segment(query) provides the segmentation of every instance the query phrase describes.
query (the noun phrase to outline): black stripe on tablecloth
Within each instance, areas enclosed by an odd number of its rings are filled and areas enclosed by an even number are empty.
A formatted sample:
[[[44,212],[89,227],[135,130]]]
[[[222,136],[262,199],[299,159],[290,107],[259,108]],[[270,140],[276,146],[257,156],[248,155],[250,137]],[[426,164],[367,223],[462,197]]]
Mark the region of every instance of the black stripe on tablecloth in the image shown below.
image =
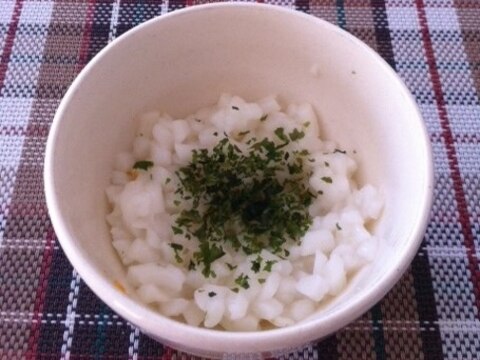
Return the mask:
[[[165,353],[165,349],[162,344],[154,340],[148,336],[142,333],[141,332],[139,336],[139,340],[138,351],[139,359],[155,359],[161,357]]]
[[[117,37],[135,26],[161,14],[162,8],[162,0],[145,0],[140,2],[137,0],[121,0],[116,29],[116,35]],[[169,12],[171,10],[169,6]]]
[[[415,295],[420,323],[427,322],[433,325],[429,331],[421,331],[422,346],[425,359],[438,359],[442,358],[442,351],[440,334],[437,323],[438,317],[435,306],[432,306],[435,302],[430,269],[428,263],[428,256],[422,257],[417,256],[413,262],[412,271],[414,279]],[[385,0],[371,0],[375,30],[375,34],[378,52],[395,71],[396,69],[396,63],[392,44],[392,40],[388,22]],[[383,358],[385,354],[383,335],[383,329],[374,332],[375,346],[375,350],[379,358]],[[372,308],[372,318],[379,325],[382,319],[381,308]]]
[[[326,338],[315,344],[315,348],[318,354],[319,359],[324,360],[334,360],[338,359],[339,354],[338,353],[338,344],[336,335],[335,334],[331,336],[327,338]]]
[[[392,68],[396,69],[390,30],[388,24],[388,19],[386,9],[386,5],[385,0],[371,0],[371,4],[373,15],[376,42],[377,44],[377,50],[384,59],[389,63]]]
[[[437,323],[438,317],[435,306],[432,306],[435,302],[431,275],[427,256],[423,257],[416,257],[413,262],[412,267],[412,272],[414,280],[415,296],[417,303],[417,309],[420,323],[427,321],[432,325],[433,331],[421,331],[422,346],[425,359],[438,359],[442,358],[442,350],[440,334]],[[396,65],[392,44],[392,40],[387,17],[385,0],[371,0],[374,18],[376,42],[378,52],[395,71]]]
[[[123,319],[115,313],[96,296],[88,287],[84,282],[81,282],[76,310],[77,317],[72,338],[71,355],[74,358],[89,357],[96,358],[100,358],[105,355],[112,357],[116,356],[119,358],[128,353],[129,342],[131,330],[130,325]]]
[[[170,0],[168,4],[168,12],[181,9],[187,6],[187,0]]]
[[[386,359],[385,342],[384,332],[383,325],[383,318],[381,304],[377,303],[370,311],[371,317],[374,325],[374,329],[372,335],[374,342],[374,348],[375,354],[377,359]]]
[[[65,319],[65,314],[69,300],[70,285],[72,280],[72,276],[73,268],[61,249],[54,249],[44,303],[43,315],[38,340],[38,348],[37,357],[42,358],[60,358],[60,354],[63,341],[63,336],[65,329],[65,325],[63,322]]]
[[[295,0],[295,6],[296,10],[301,11],[306,13],[310,13],[310,1],[308,0]]]
[[[436,307],[434,306],[435,302],[432,276],[430,270],[428,251],[425,251],[424,256],[416,256],[411,267],[414,280],[415,296],[417,304],[418,317],[421,324],[428,323],[429,330],[420,332],[422,342],[424,360],[435,360],[443,358],[442,345],[438,323],[438,316]]]
[[[88,52],[87,58],[86,60],[88,61],[94,57],[100,50],[108,44],[110,29],[110,25],[114,0],[110,0],[106,1],[102,0],[95,3],[94,9],[93,20],[91,30]]]

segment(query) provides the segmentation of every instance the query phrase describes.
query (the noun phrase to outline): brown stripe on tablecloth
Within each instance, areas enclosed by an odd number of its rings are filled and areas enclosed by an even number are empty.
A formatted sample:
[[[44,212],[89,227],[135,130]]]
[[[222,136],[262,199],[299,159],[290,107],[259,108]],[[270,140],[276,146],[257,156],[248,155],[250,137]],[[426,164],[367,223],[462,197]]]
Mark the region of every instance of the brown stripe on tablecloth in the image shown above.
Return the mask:
[[[361,34],[364,29],[368,30],[373,29],[373,22],[372,11],[369,4],[369,0],[336,0],[337,14],[337,21],[339,26],[352,33],[352,31],[357,31]]]
[[[3,346],[0,350],[0,358],[5,359],[9,359],[15,356],[19,358],[24,355],[28,347],[28,342],[33,315],[35,296],[38,280],[37,270],[42,260],[42,256],[43,250],[41,246],[35,247],[30,245],[30,248],[6,247],[0,248],[0,262],[2,265],[2,275],[0,281],[0,310],[2,313],[0,325],[0,342]]]
[[[374,20],[372,11],[371,7],[366,4],[363,6],[354,6],[350,5],[346,0],[345,3],[345,18],[347,25],[348,29],[374,29]]]
[[[8,240],[11,246],[0,248],[0,261],[3,269],[2,280],[0,284],[0,310],[10,312],[28,314],[20,323],[14,323],[10,329],[0,329],[0,334],[12,333],[11,343],[9,347],[26,358],[35,358],[36,341],[41,320],[40,314],[43,310],[45,292],[54,246],[54,235],[48,217],[43,194],[42,169],[46,133],[38,130],[37,125],[43,123],[38,119],[49,113],[44,111],[37,114],[33,108],[27,127],[33,126],[36,130],[27,130],[26,133],[31,135],[25,137],[11,201],[8,207],[9,217],[5,227],[4,238]]]
[[[22,358],[26,351],[27,345],[26,336],[28,335],[31,319],[30,313],[7,312],[0,316],[0,343],[2,347],[0,349],[0,359],[22,359]]]
[[[348,27],[348,31],[353,35],[360,39],[373,49],[378,52],[378,48],[376,40],[375,31],[375,30],[372,26],[372,28]],[[347,21],[347,26],[349,26],[348,23]]]
[[[42,261],[40,265],[40,269],[37,288],[35,293],[32,322],[30,327],[30,331],[27,350],[25,355],[26,359],[37,359],[37,354],[38,342],[40,331],[42,312],[45,304],[44,300],[50,271],[50,267],[52,259],[54,239],[55,235],[52,229],[48,232],[45,247],[43,251]]]
[[[423,359],[421,332],[415,295],[414,280],[410,270],[401,279],[393,289],[386,295],[381,304],[383,319],[383,326],[385,345],[385,351],[387,358],[400,359],[407,359],[418,360]]]
[[[88,9],[88,5],[84,2],[80,3],[74,2],[62,2],[55,2],[52,17],[48,31],[48,36],[43,56],[44,60],[40,74],[40,80],[37,86],[36,98],[45,99],[52,99],[49,101],[58,101],[64,94],[79,71],[78,62],[80,55],[82,43],[82,36],[84,28],[84,23]]]
[[[359,319],[336,334],[337,341],[338,359],[343,360],[361,359],[366,360],[376,360],[377,358],[375,350],[375,342],[373,336],[373,331],[372,320],[370,312],[365,314]]]
[[[475,9],[462,6],[464,1],[455,0],[457,16],[463,40],[463,44],[468,61],[468,63],[472,65],[469,69],[472,74],[475,87],[477,92],[477,95],[480,99],[480,8],[476,7]]]
[[[377,50],[377,46],[374,19],[374,15],[368,0],[362,0],[358,1],[352,0],[344,0],[345,22],[345,28],[353,35],[357,37],[374,49]]]
[[[453,138],[453,133],[449,121],[440,76],[434,51],[426,14],[424,0],[415,0],[417,14],[420,24],[422,39],[430,75],[436,104],[442,130],[442,134],[449,159],[448,163],[453,183],[458,217],[462,232],[464,245],[467,250],[468,267],[473,288],[473,292],[475,299],[475,304],[477,311],[477,318],[480,318],[480,265],[477,257],[472,225],[468,209],[465,192],[458,162],[458,157]]]
[[[370,6],[370,0],[344,0],[344,6],[347,8],[369,8]]]
[[[41,99],[60,99],[66,91],[77,74],[77,65],[73,64],[63,64],[59,65],[53,64],[42,64],[42,82],[38,85],[36,98]],[[69,82],[65,81],[70,78]]]
[[[309,6],[310,10],[309,13],[315,16],[332,23],[337,23],[337,14],[335,0],[311,0]]]
[[[456,8],[467,9],[473,9],[478,10],[478,0],[454,0],[454,4]]]
[[[366,43],[375,50],[377,46],[375,40],[375,34],[373,20],[373,14],[369,4],[369,0],[310,0],[309,13],[313,15],[335,24],[343,28]]]
[[[49,111],[56,109],[59,99],[61,99],[80,69],[78,63],[81,56],[82,36],[88,11],[88,4],[85,2],[57,1],[54,4],[52,17],[49,25],[47,43],[46,41],[43,57],[43,62],[39,76],[39,82],[37,86],[36,98],[44,104],[50,104]],[[48,117],[50,123],[53,117]]]

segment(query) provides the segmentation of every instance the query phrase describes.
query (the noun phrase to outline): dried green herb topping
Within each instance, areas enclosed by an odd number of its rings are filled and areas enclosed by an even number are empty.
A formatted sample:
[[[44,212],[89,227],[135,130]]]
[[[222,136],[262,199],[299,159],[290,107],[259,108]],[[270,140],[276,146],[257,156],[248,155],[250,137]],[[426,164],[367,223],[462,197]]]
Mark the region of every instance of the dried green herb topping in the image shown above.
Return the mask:
[[[138,161],[133,165],[133,169],[145,170],[146,172],[151,166],[152,168],[154,164],[152,161],[144,160],[140,160],[142,161]]]
[[[193,255],[193,266],[202,265],[202,272],[205,277],[216,277],[211,268],[212,263],[226,254],[223,247],[227,245],[237,251],[241,251],[248,255],[258,253],[265,249],[277,254],[287,254],[283,247],[288,242],[298,241],[308,229],[312,221],[308,208],[316,196],[308,189],[309,166],[306,166],[309,154],[306,150],[286,151],[287,145],[304,137],[304,133],[296,129],[287,134],[283,128],[277,128],[274,132],[275,136],[274,140],[266,138],[259,141],[252,137],[248,142],[248,150],[243,152],[226,135],[210,152],[206,149],[194,150],[192,154],[192,161],[186,166],[179,169],[176,174],[180,182],[175,194],[192,205],[179,214],[172,228],[175,234],[182,234],[188,238],[196,238],[199,242],[199,248]],[[260,256],[252,264],[253,272],[270,271],[274,261],[263,261]],[[247,288],[248,279],[240,277],[236,283],[243,288]]]
[[[240,276],[235,279],[235,283],[241,287],[245,289],[248,289],[250,286],[248,280],[249,282],[249,278],[248,275],[244,275],[243,272]]]

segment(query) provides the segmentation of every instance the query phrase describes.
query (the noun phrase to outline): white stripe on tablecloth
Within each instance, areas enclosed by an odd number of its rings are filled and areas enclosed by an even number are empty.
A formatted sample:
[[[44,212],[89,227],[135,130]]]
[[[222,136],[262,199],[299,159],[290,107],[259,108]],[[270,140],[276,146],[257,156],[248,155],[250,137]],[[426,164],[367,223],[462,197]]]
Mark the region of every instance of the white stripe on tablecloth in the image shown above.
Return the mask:
[[[63,341],[61,349],[61,360],[68,360],[70,357],[70,351],[73,338],[74,328],[76,317],[76,310],[78,298],[79,288],[80,283],[81,279],[77,272],[73,269],[72,276],[72,280],[70,286],[70,292],[68,298],[68,304],[66,312],[65,323],[65,329],[63,335]]]
[[[115,0],[112,6],[112,11],[110,24],[109,37],[108,41],[110,42],[116,38],[117,27],[119,15],[120,5],[120,0]]]
[[[161,9],[161,13],[162,15],[168,13],[169,1],[170,0],[166,0],[162,1]]]
[[[129,360],[137,360],[138,356],[139,336],[139,329],[135,327],[132,326],[129,338],[129,348],[128,350]]]

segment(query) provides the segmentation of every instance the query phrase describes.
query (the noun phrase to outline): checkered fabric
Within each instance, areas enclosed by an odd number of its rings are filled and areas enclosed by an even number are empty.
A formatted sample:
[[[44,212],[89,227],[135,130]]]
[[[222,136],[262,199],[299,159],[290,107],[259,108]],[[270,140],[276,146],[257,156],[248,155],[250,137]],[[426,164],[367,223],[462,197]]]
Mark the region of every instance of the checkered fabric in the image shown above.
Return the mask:
[[[284,358],[298,359],[480,359],[480,41],[480,0],[273,0],[272,3],[312,14],[338,25],[363,40],[383,56],[404,80],[414,95],[422,111],[433,145],[435,165],[435,195],[431,219],[421,247],[409,270],[391,292],[360,319],[325,340],[317,342]],[[190,0],[0,0],[0,359],[186,359],[190,357],[150,339],[113,312],[93,294],[71,266],[60,248],[47,213],[43,191],[42,175],[46,137],[55,111],[61,98],[76,75],[89,60],[110,41],[134,26],[151,18],[198,2]]]

